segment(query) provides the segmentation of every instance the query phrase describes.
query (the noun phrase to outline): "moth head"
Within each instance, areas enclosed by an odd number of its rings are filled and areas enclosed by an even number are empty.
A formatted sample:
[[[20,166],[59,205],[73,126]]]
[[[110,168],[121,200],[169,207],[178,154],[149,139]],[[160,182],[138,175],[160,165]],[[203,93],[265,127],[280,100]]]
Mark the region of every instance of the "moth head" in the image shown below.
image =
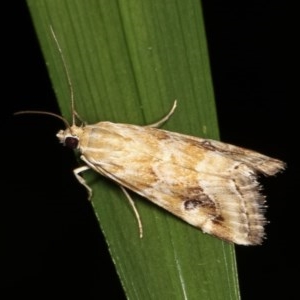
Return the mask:
[[[56,135],[61,143],[65,146],[69,148],[74,150],[78,148],[79,146],[79,138],[80,134],[81,128],[80,128],[76,126],[73,126],[64,130],[60,130]]]

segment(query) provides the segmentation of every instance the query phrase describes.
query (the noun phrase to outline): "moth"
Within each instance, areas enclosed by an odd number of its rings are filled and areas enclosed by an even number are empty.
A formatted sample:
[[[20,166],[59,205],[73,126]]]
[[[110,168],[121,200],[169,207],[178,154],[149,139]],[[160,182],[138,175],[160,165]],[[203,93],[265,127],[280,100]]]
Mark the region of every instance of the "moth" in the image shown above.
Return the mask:
[[[63,117],[49,112],[33,111],[22,111],[15,114],[32,113],[40,113],[50,115],[62,119],[67,128],[56,133],[59,141],[66,146],[80,152],[80,157],[84,164],[73,171],[77,179],[87,190],[91,199],[92,190],[81,175],[85,171],[92,170],[114,181],[120,186],[130,203],[138,220],[140,235],[142,237],[142,224],[136,208],[127,190],[133,191],[206,233],[210,234],[227,241],[243,245],[254,245],[261,244],[264,236],[264,227],[266,220],[264,216],[265,204],[265,198],[260,192],[261,188],[257,180],[258,174],[272,176],[285,169],[285,163],[281,161],[250,150],[217,141],[195,137],[168,131],[157,128],[173,115],[176,105],[176,101],[168,114],[158,122],[147,126],[141,126],[108,122],[101,122],[91,125],[84,124],[77,126],[75,121],[79,118],[74,105],[74,95],[70,78],[63,54],[54,32],[51,27],[52,34],[60,53],[70,88],[72,112],[72,126]]]

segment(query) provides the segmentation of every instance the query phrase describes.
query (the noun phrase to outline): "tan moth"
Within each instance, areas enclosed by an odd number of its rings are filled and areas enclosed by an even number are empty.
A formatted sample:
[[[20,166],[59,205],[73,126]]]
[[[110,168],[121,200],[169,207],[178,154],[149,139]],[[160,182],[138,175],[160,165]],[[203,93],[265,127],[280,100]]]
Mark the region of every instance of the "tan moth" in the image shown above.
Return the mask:
[[[264,226],[266,222],[264,215],[265,199],[260,192],[260,186],[257,179],[259,173],[269,176],[274,175],[285,168],[285,164],[281,161],[250,150],[217,141],[190,136],[158,129],[160,125],[169,119],[176,107],[176,101],[168,114],[158,122],[147,126],[141,126],[108,122],[101,122],[91,125],[76,125],[76,118],[79,119],[74,104],[74,95],[71,81],[62,51],[52,28],[50,28],[60,54],[64,67],[70,90],[72,113],[72,126],[62,117],[49,112],[33,111],[23,111],[15,114],[34,113],[47,114],[62,119],[67,128],[57,133],[58,140],[66,146],[80,152],[80,158],[85,164],[73,171],[77,179],[87,190],[91,199],[92,191],[80,173],[91,169],[117,183],[124,192],[134,211],[139,224],[140,236],[142,236],[142,227],[139,215],[127,190],[130,190],[144,197],[206,233],[214,235],[224,240],[244,245],[253,245],[260,244],[264,236]]]

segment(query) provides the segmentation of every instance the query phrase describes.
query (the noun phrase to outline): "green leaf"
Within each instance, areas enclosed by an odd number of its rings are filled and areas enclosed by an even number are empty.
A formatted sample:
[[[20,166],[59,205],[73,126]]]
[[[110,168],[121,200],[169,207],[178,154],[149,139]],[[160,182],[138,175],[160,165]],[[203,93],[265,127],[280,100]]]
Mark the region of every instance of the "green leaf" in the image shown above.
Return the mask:
[[[175,99],[178,99],[178,107],[175,113],[164,126],[165,129],[202,137],[218,138],[218,131],[212,84],[201,6],[197,0],[159,0],[95,1],[27,0],[63,116],[71,121],[70,100],[70,93],[62,61],[50,30],[50,24],[53,28],[63,53],[71,79],[75,95],[76,109],[80,116],[90,124],[105,120],[116,122],[144,125],[157,121],[169,111]],[[131,207],[118,186],[96,174],[88,170],[85,177],[93,191],[93,205],[112,257],[128,299],[239,299],[234,246],[203,233],[135,194],[131,194],[135,202],[143,224],[144,238],[139,238],[137,222]]]

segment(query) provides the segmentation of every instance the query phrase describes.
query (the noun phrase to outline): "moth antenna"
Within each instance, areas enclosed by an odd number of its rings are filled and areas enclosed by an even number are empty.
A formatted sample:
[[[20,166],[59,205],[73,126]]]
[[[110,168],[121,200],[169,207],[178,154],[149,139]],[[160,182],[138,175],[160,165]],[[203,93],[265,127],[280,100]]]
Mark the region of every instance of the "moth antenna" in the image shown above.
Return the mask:
[[[14,115],[27,114],[38,114],[49,115],[57,118],[63,121],[66,127],[67,128],[71,129],[71,127],[69,123],[66,119],[61,116],[54,113],[43,111],[33,111],[27,110],[29,111],[19,111],[15,113],[14,114]]]
[[[53,29],[51,25],[50,26],[50,30],[58,50],[63,64],[64,69],[68,84],[70,93],[71,102],[72,120],[72,125],[76,124],[75,123],[75,120],[78,115],[75,109],[74,93],[70,75],[67,66],[66,61],[64,57],[63,53],[57,38]]]

